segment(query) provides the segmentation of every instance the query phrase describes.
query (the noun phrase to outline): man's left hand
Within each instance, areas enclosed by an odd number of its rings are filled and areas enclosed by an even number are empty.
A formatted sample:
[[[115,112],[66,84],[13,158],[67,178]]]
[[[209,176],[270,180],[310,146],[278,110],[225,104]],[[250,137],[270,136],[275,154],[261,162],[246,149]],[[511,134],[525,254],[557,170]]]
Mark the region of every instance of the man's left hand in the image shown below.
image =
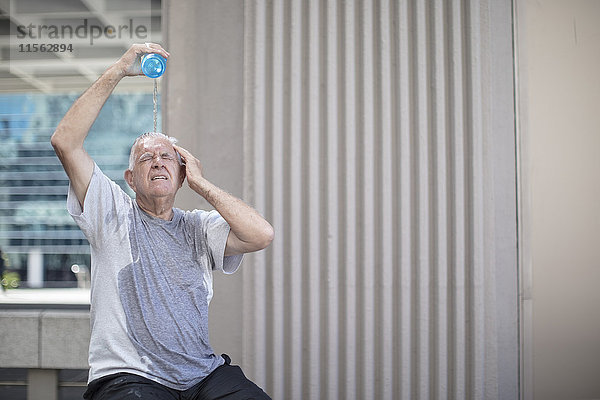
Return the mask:
[[[204,196],[203,193],[204,189],[203,189],[205,181],[202,171],[202,166],[199,160],[195,157],[187,150],[182,147],[173,144],[174,149],[178,152],[185,166],[185,171],[186,177],[188,181],[188,185],[195,191]]]

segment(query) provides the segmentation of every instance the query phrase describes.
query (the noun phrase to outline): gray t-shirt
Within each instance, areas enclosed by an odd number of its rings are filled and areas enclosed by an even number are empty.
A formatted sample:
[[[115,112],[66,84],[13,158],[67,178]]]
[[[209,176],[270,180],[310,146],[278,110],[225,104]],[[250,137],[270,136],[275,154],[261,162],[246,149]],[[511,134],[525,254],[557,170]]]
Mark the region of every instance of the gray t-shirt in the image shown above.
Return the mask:
[[[125,372],[140,375],[174,389],[184,390],[193,386],[224,362],[222,358],[215,355],[209,343],[208,324],[208,306],[212,296],[212,270],[221,270],[227,273],[235,273],[241,262],[242,256],[223,257],[230,225],[215,211],[184,211],[174,208],[174,217],[169,221],[155,218],[146,213],[117,185],[105,176],[96,164],[82,209],[71,187],[67,201],[67,209],[90,242],[92,287],[91,294],[91,338],[89,356],[90,371],[88,382],[110,374]]]

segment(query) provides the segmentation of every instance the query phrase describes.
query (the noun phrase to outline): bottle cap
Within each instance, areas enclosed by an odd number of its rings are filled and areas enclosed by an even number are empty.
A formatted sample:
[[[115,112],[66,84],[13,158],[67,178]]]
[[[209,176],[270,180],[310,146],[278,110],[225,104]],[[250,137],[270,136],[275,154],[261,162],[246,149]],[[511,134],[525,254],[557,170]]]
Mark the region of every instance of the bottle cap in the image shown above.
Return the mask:
[[[147,76],[151,78],[157,78],[163,75],[166,68],[166,59],[160,55],[155,53],[150,53],[143,56],[141,60],[141,64],[142,72]]]

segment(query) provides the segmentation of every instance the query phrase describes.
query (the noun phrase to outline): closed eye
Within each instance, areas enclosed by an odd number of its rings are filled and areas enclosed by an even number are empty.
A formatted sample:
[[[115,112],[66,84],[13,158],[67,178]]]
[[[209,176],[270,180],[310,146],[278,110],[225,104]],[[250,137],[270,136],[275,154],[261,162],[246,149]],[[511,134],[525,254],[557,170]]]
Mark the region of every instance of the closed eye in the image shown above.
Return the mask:
[[[151,154],[144,154],[139,158],[139,162],[146,162],[152,160],[152,158],[153,158]]]

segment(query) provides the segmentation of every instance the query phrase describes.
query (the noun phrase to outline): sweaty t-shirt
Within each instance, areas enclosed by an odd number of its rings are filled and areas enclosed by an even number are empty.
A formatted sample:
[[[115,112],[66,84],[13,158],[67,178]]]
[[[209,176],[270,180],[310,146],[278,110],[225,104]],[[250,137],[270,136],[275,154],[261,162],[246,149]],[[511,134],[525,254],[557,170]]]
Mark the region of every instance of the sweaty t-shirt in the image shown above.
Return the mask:
[[[223,257],[230,225],[215,211],[184,211],[174,208],[173,220],[167,221],[153,217],[143,211],[120,187],[105,176],[96,164],[82,209],[71,187],[66,204],[68,210],[91,244],[91,336],[89,356],[90,371],[89,382],[104,376],[121,372],[137,374],[177,390],[184,390],[193,386],[224,362],[222,358],[215,355],[209,343],[208,324],[208,306],[212,296],[212,272],[217,269],[231,274],[239,267],[242,255]]]

